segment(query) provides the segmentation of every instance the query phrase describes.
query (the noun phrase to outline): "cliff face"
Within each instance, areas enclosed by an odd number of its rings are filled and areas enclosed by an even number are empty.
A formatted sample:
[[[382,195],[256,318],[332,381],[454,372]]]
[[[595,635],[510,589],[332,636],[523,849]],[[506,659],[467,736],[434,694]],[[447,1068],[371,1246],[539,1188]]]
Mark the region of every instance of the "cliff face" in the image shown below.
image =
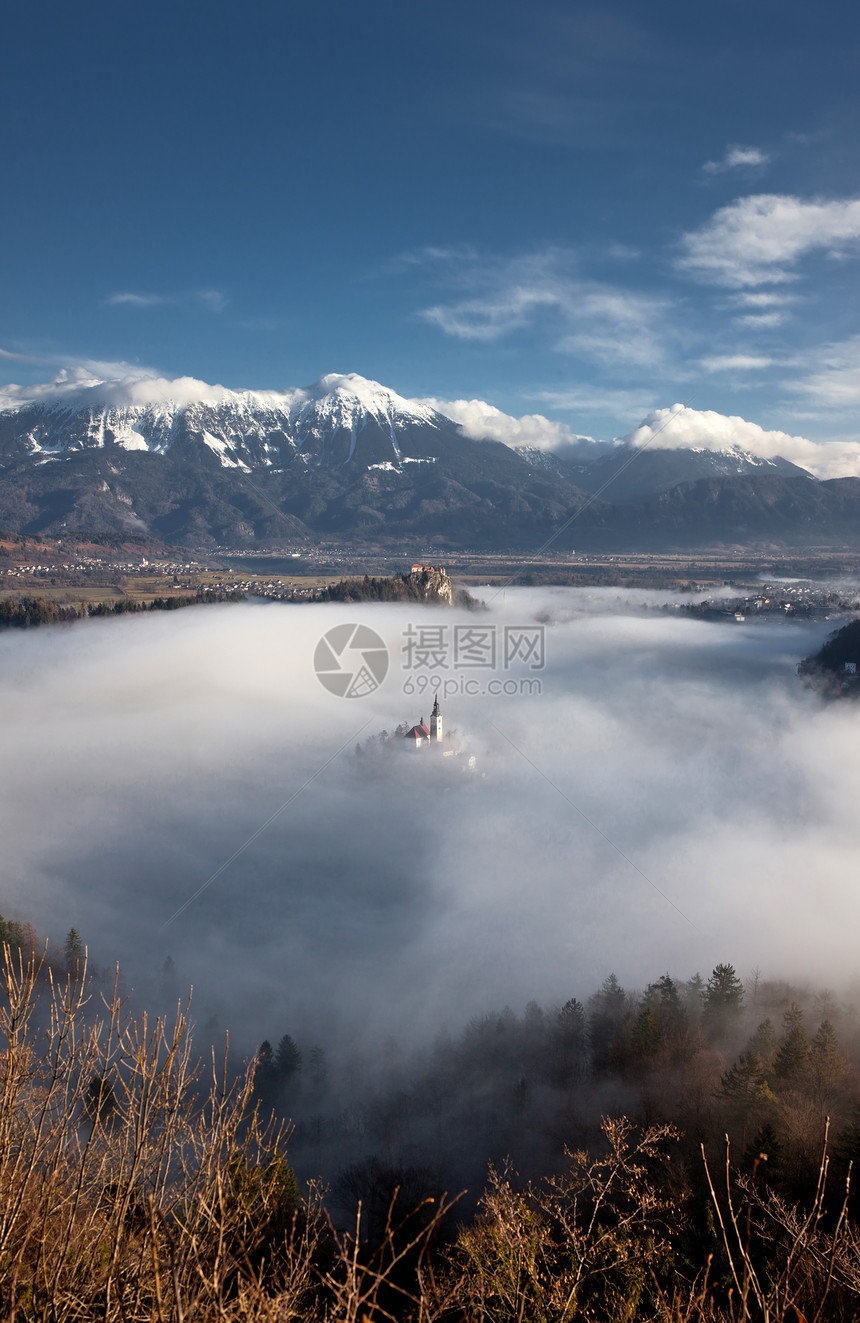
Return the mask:
[[[453,585],[444,568],[428,567],[413,570],[409,576],[409,583],[410,589],[414,590],[414,596],[424,600],[439,601],[449,605],[453,605],[454,595]]]

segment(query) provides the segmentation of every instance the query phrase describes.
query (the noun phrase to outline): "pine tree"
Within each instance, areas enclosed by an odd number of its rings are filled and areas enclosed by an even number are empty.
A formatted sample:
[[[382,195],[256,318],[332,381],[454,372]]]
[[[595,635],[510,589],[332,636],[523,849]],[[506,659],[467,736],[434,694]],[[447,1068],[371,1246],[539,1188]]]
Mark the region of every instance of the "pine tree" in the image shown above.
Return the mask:
[[[677,985],[667,973],[654,983],[648,985],[642,1000],[642,1006],[650,1008],[654,1014],[660,1034],[666,1046],[672,1049],[675,1055],[683,1055],[687,1050],[689,1039],[689,1021],[687,1011],[681,999]]]
[[[745,1101],[754,1097],[764,1078],[764,1071],[761,1059],[755,1051],[747,1049],[743,1052],[733,1066],[722,1075],[718,1092],[721,1096],[735,1100]]]
[[[739,1017],[744,994],[743,985],[732,964],[719,964],[714,969],[708,981],[704,996],[703,1023],[708,1034],[714,1038],[724,1037]]]
[[[771,1184],[780,1176],[784,1165],[784,1147],[772,1123],[766,1121],[744,1152],[741,1161],[741,1169],[750,1174],[755,1168],[759,1176],[764,1175]]]
[[[295,1042],[289,1034],[284,1034],[278,1044],[274,1059],[275,1068],[277,1073],[284,1082],[290,1081],[301,1070],[302,1062],[302,1055]]]
[[[588,1022],[588,1033],[595,1069],[608,1070],[615,1066],[622,1028],[628,1012],[627,995],[613,972],[603,983],[600,990],[590,1000],[590,1012]]]
[[[579,1049],[584,1045],[585,1037],[585,1015],[583,1005],[575,998],[571,998],[557,1011],[555,1032],[558,1040],[568,1046]]]
[[[83,965],[85,954],[84,946],[76,929],[72,927],[67,934],[64,945],[64,957],[66,971],[74,976]]]
[[[269,1040],[263,1040],[258,1052],[254,1081],[256,1092],[265,1102],[270,1102],[275,1091],[277,1083],[277,1074],[272,1046]]]
[[[657,1017],[650,1006],[645,1006],[640,1012],[630,1031],[630,1054],[634,1068],[644,1069],[651,1065],[656,1057],[662,1042],[662,1036]]]
[[[759,1024],[747,1045],[748,1050],[752,1050],[761,1058],[765,1071],[771,1070],[777,1047],[777,1036],[771,1020],[767,1018]]]
[[[705,983],[698,971],[683,985],[684,999],[684,1007],[690,1022],[694,1027],[699,1025],[703,1010],[705,991]]]
[[[792,1002],[783,1015],[784,1032],[774,1059],[774,1075],[784,1084],[796,1084],[801,1081],[809,1062],[809,1044],[803,1022],[803,1012],[797,1004]]]
[[[560,1087],[568,1087],[582,1075],[586,1048],[586,1025],[584,1008],[576,998],[571,998],[557,1011],[551,1032],[552,1068],[552,1081]]]
[[[823,1103],[830,1101],[837,1095],[845,1079],[848,1069],[847,1063],[840,1050],[839,1043],[834,1027],[827,1019],[819,1026],[809,1052],[809,1067],[812,1086],[818,1100]]]

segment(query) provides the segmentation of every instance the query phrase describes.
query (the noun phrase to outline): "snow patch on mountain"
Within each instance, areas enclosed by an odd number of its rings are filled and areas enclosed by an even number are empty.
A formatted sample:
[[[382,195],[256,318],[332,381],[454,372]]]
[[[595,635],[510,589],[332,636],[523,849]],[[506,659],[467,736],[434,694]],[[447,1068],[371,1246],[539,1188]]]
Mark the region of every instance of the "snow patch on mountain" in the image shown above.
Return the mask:
[[[350,464],[363,434],[371,428],[387,440],[395,464],[404,460],[400,439],[405,427],[438,428],[450,422],[425,404],[407,400],[392,390],[355,374],[328,374],[310,386],[283,391],[232,390],[188,377],[173,379],[132,373],[117,379],[101,379],[87,369],[64,369],[52,382],[30,387],[9,386],[0,395],[4,412],[20,414],[25,425],[21,438],[31,455],[50,456],[113,444],[125,449],[167,453],[180,435],[197,438],[215,454],[222,466],[243,469],[278,465],[281,452],[308,455],[308,462]],[[340,433],[349,437],[346,454],[332,445]]]

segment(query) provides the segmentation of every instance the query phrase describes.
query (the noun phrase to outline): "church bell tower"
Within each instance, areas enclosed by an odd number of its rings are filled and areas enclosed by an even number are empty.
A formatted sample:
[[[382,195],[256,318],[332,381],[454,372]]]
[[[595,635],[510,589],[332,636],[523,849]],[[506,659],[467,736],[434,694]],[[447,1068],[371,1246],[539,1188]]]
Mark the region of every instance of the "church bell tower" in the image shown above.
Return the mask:
[[[437,693],[431,715],[430,732],[430,740],[436,742],[442,742],[443,738],[443,728],[442,717],[438,701],[438,693]]]

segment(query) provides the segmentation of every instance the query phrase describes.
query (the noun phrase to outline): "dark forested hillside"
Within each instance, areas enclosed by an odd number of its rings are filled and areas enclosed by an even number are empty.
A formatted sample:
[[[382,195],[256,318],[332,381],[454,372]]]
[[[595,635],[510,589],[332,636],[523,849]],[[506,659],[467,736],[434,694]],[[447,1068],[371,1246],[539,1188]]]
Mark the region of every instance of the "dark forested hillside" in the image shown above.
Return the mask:
[[[728,1132],[741,1159],[773,1144],[770,1180],[786,1196],[800,1195],[814,1177],[826,1117],[846,1154],[854,1152],[854,1126],[860,1123],[860,1022],[856,1011],[827,991],[817,994],[755,977],[743,984],[730,964],[718,965],[708,979],[675,980],[666,973],[638,994],[624,988],[614,974],[583,1004],[575,998],[556,1008],[530,1004],[521,1015],[508,1008],[473,1019],[456,1037],[442,1032],[430,1048],[415,1052],[389,1041],[376,1062],[365,1064],[363,1099],[352,1088],[349,1117],[342,1111],[336,1068],[320,1072],[320,1047],[298,1043],[287,1072],[264,1050],[259,1085],[263,1099],[296,1122],[293,1155],[303,1173],[320,1164],[331,1177],[344,1159],[419,1162],[447,1187],[482,1189],[488,1164],[510,1161],[525,1178],[551,1173],[567,1146],[599,1144],[601,1117],[606,1111],[677,1126],[686,1136],[681,1146],[691,1162],[701,1139],[716,1143]]]

